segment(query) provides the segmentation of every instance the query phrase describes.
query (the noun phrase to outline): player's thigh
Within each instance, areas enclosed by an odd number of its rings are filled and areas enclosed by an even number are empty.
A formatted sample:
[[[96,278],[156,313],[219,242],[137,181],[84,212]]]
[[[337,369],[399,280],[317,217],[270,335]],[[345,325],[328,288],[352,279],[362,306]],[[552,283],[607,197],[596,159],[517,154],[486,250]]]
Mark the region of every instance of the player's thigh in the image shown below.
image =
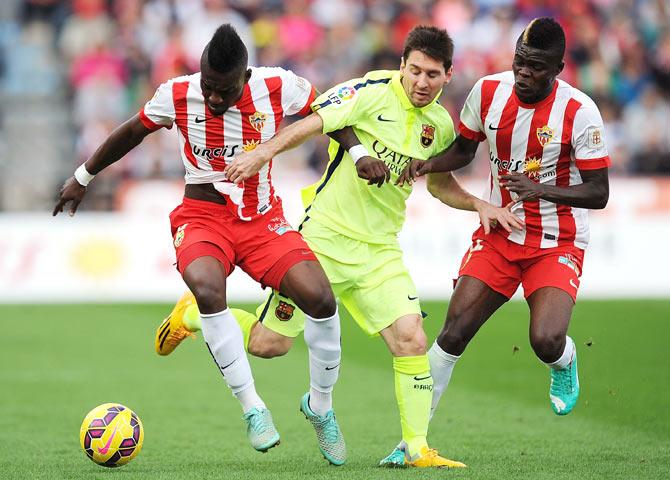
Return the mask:
[[[290,268],[284,275],[281,281],[280,290],[283,294],[294,300],[295,303],[306,313],[314,317],[322,318],[332,316],[335,312],[335,299],[327,277],[319,262],[315,260],[307,261],[303,261],[293,264]]]
[[[380,267],[371,269],[366,265],[358,267],[365,271],[357,273],[358,281],[350,288],[338,295],[344,305],[361,328],[369,335],[375,335],[388,327],[402,317],[409,316],[421,318],[421,309],[416,287],[409,273],[402,260],[402,251],[385,248],[371,256],[370,261],[375,263]]]
[[[578,292],[584,256],[584,251],[575,247],[561,247],[540,251],[536,257],[524,262],[522,273],[522,282],[525,296],[528,300],[532,294],[539,289],[546,287],[553,287],[563,291],[571,297],[574,303]]]
[[[507,258],[506,254],[509,250],[517,247],[500,235],[494,232],[484,236],[479,229],[473,236],[473,242],[463,257],[458,274],[459,279],[466,276],[477,279],[491,289],[507,298],[511,298],[521,282],[521,267],[515,262]],[[468,289],[477,288],[477,284],[467,283]]]
[[[456,286],[449,302],[445,323],[438,337],[438,341],[441,345],[446,342],[451,345],[460,344],[466,344],[476,334],[479,329],[501,305],[508,301],[508,297],[493,289],[486,283],[479,279],[468,275],[463,275],[457,281]],[[449,353],[454,353],[452,348]]]
[[[530,310],[530,337],[533,344],[562,343],[567,332],[574,305],[574,301],[571,295],[567,292],[561,289],[549,286],[540,288],[534,291],[527,299]]]

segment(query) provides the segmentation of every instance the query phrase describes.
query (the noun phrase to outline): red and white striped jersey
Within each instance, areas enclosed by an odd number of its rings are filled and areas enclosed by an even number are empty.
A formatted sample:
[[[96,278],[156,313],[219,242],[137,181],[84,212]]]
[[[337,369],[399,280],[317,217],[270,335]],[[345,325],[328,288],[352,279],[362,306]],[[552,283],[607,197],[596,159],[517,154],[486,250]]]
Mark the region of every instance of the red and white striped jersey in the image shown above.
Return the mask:
[[[241,152],[252,150],[260,143],[267,141],[274,136],[284,116],[296,114],[306,115],[315,96],[315,90],[309,82],[289,71],[276,67],[251,67],[252,74],[239,101],[221,116],[213,116],[206,106],[200,84],[200,73],[171,79],[160,86],[153,97],[139,112],[139,117],[145,126],[153,130],[163,127],[171,128],[174,123],[178,126],[181,156],[186,170],[185,179],[187,184],[210,183],[224,196],[232,214],[248,221],[266,213],[278,202],[271,180],[272,161],[266,165],[254,176],[240,184],[236,185],[226,180],[213,182],[212,177],[219,179],[226,178],[214,172],[220,172]]]
[[[535,104],[524,104],[515,94],[513,72],[509,71],[484,77],[478,81],[469,94],[460,116],[460,134],[469,139],[488,142],[491,172],[485,198],[495,205],[504,206],[517,196],[499,187],[498,175],[514,172],[525,173],[532,181],[565,187],[582,183],[579,171],[609,167],[610,161],[603,136],[603,122],[597,106],[587,95],[563,81],[556,80],[553,91],[547,98]],[[560,205],[541,199],[516,204],[512,211],[525,221],[525,229],[508,234],[509,240],[522,245],[547,248],[570,244],[583,249],[587,247],[589,239],[588,210]]]

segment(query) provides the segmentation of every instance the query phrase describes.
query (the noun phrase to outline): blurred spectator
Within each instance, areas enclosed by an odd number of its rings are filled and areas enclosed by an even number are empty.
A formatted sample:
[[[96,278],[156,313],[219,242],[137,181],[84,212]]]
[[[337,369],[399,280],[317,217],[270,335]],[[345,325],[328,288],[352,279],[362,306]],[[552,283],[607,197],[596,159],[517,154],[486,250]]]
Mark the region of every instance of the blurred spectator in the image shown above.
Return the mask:
[[[564,26],[567,38],[566,68],[560,77],[586,92],[600,105],[613,162],[613,173],[670,173],[670,7],[667,0],[329,0],[43,0],[13,0],[1,4],[16,17],[0,23],[0,65],[3,90],[12,95],[58,95],[64,82],[69,88],[63,100],[69,102],[77,156],[63,161],[63,176],[68,175],[122,119],[138,111],[162,80],[199,70],[200,52],[219,23],[232,23],[249,48],[250,64],[285,66],[310,79],[320,90],[373,69],[397,69],[406,32],[418,24],[433,24],[447,29],[455,40],[454,79],[442,94],[441,102],[455,118],[473,83],[482,75],[510,68],[516,40],[526,23],[535,16],[552,15]],[[170,147],[176,140],[171,132],[164,132],[97,180],[99,199],[88,202],[88,207],[112,208],[111,187],[126,180],[181,175],[181,164]],[[324,138],[293,152],[283,168],[310,171],[312,176],[320,175],[324,167]],[[476,175],[486,170],[488,163],[479,161],[473,168]]]

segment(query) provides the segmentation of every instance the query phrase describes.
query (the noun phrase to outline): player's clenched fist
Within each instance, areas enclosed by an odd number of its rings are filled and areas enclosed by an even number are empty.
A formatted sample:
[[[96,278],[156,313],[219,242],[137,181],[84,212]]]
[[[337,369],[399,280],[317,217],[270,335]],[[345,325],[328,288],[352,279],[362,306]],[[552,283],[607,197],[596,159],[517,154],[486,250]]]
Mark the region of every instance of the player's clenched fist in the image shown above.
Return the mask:
[[[68,202],[72,202],[69,213],[71,217],[74,215],[86,192],[86,187],[81,185],[72,175],[64,184],[59,193],[59,199],[54,208],[51,216],[56,216],[58,213],[63,212],[64,207]]]
[[[379,187],[390,180],[390,170],[386,164],[382,160],[369,156],[362,156],[356,163],[356,167],[358,175],[361,178],[367,180],[369,185],[375,184]]]

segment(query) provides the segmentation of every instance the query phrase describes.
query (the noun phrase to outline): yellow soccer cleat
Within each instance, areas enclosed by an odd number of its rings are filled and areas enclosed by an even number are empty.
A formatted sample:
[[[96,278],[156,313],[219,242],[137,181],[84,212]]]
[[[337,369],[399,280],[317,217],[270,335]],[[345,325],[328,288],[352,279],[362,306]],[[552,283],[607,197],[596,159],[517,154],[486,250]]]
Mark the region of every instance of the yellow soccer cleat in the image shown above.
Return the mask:
[[[408,462],[409,467],[426,468],[434,467],[443,468],[463,468],[467,466],[464,463],[447,459],[440,456],[437,450],[424,446],[421,450],[420,455],[415,459]]]
[[[198,315],[197,304],[195,298],[191,292],[187,291],[179,300],[168,317],[163,321],[156,331],[155,344],[155,349],[158,354],[163,356],[168,355],[173,352],[183,339],[189,336],[195,338],[194,332],[186,327],[184,319],[187,314],[192,315]]]

